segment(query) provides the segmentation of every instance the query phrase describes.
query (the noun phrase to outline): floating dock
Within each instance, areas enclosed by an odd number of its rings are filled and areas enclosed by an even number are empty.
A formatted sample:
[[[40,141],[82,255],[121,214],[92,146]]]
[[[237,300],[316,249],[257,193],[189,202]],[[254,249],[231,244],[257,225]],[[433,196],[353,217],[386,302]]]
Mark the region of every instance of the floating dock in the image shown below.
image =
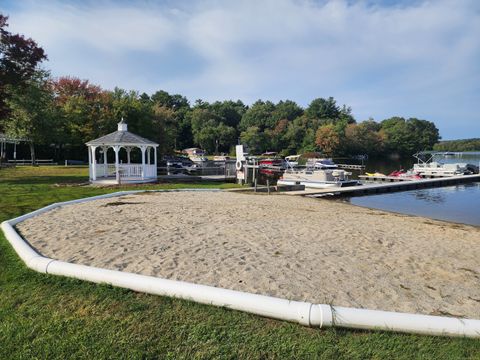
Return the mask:
[[[359,175],[358,177],[359,179],[364,181],[379,182],[388,182],[407,181],[418,180],[416,179],[407,177],[397,176],[375,175]],[[450,178],[453,176],[451,175],[433,174],[431,175],[422,175],[420,176],[424,179],[437,178]],[[459,176],[465,176],[463,175],[456,175]]]
[[[407,181],[411,181],[415,180],[415,179],[403,177],[387,176],[377,175],[379,176],[373,175],[372,176],[366,175],[360,175],[357,177],[361,180],[375,182],[392,182]]]
[[[294,196],[307,196],[312,197],[335,196],[357,196],[391,192],[412,190],[425,188],[449,186],[464,183],[480,181],[480,174],[476,174],[472,175],[465,175],[428,179],[415,180],[381,183],[376,183],[345,187],[318,189],[308,188],[304,190],[283,192],[282,194]]]
[[[359,170],[363,170],[367,167],[365,165],[351,164],[337,164],[338,167],[342,169],[348,169]]]

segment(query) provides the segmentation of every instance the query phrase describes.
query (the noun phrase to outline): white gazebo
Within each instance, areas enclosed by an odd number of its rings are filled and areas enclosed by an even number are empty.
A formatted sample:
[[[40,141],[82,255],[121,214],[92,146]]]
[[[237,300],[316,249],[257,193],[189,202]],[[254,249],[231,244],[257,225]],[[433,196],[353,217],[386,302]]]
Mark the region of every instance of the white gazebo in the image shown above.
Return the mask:
[[[127,131],[127,125],[123,119],[118,124],[118,130],[97,139],[87,142],[89,161],[89,178],[92,183],[103,184],[138,183],[152,182],[157,180],[157,150],[158,144],[142,137]],[[108,163],[109,148],[114,150],[110,157],[114,162]],[[131,163],[131,158],[137,159],[138,163]],[[153,150],[153,157],[151,154]]]

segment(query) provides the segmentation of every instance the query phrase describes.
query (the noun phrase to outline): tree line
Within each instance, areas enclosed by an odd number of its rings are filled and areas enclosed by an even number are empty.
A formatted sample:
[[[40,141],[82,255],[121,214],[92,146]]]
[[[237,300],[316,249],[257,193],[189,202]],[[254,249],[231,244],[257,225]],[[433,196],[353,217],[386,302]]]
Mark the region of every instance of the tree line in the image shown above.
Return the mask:
[[[86,153],[83,143],[116,130],[116,124],[123,117],[129,125],[129,130],[159,143],[159,154],[171,154],[176,150],[196,146],[201,147],[211,154],[232,152],[235,145],[241,143],[247,145],[251,153],[274,151],[283,155],[319,151],[328,156],[345,156],[357,154],[380,155],[395,153],[402,155],[410,155],[416,151],[432,149],[439,139],[439,132],[433,122],[414,118],[394,117],[377,122],[372,119],[359,122],[354,118],[350,107],[338,104],[334,98],[316,98],[305,108],[290,100],[275,102],[259,100],[249,106],[238,100],[230,100],[210,102],[197,99],[192,105],[185,96],[160,90],[152,94],[141,93],[122,89],[106,90],[85,80],[72,77],[52,78],[48,71],[40,69],[39,64],[47,58],[44,52],[33,40],[9,33],[6,29],[8,19],[0,14],[1,41],[0,72],[1,79],[0,94],[0,131],[15,137],[27,138],[37,145],[54,148],[58,157],[84,158]]]
[[[450,151],[454,152],[475,151],[480,151],[480,138],[474,138],[470,139],[453,140],[445,141],[441,141],[433,146],[433,150],[438,151]]]

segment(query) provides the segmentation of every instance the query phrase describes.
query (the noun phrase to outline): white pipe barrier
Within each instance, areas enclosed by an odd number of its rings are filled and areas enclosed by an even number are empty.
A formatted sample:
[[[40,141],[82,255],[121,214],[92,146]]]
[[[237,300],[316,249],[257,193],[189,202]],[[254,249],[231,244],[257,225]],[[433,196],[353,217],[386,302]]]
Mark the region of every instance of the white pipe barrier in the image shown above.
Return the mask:
[[[58,207],[88,201],[137,193],[145,190],[119,192],[53,204],[16,218],[4,221],[1,225],[7,239],[20,257],[28,267],[38,272],[64,276],[99,283],[104,283],[140,292],[183,299],[242,311],[267,317],[299,323],[303,325],[320,327],[333,326],[348,328],[393,331],[431,335],[474,337],[480,337],[480,320],[404,313],[351,308],[295,301],[191,283],[93,267],[65,262],[44,257],[35,251],[15,230],[14,226],[24,220]],[[221,191],[208,189],[160,190],[161,191]]]

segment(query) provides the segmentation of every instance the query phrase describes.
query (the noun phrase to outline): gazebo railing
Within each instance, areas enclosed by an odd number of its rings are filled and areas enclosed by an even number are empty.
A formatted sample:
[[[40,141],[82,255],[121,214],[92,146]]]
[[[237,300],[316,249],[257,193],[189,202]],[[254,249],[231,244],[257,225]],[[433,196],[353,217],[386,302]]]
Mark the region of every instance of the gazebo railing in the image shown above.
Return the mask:
[[[120,177],[123,178],[141,178],[142,176],[142,165],[140,164],[120,164],[119,167],[120,173]]]
[[[157,166],[155,165],[146,165],[145,168],[145,172],[144,177],[149,178],[156,178],[157,176]]]
[[[95,166],[96,176],[97,178],[102,177],[115,177],[115,165],[113,164],[106,164],[108,165],[102,164],[98,164],[98,162]]]
[[[142,178],[142,164],[119,164],[119,174],[121,178],[133,178],[137,179]],[[116,171],[115,164],[98,164],[97,162],[96,167],[96,178],[107,177],[116,177]],[[144,165],[145,172],[144,170],[143,178],[155,178],[157,174],[157,169],[155,165]]]

